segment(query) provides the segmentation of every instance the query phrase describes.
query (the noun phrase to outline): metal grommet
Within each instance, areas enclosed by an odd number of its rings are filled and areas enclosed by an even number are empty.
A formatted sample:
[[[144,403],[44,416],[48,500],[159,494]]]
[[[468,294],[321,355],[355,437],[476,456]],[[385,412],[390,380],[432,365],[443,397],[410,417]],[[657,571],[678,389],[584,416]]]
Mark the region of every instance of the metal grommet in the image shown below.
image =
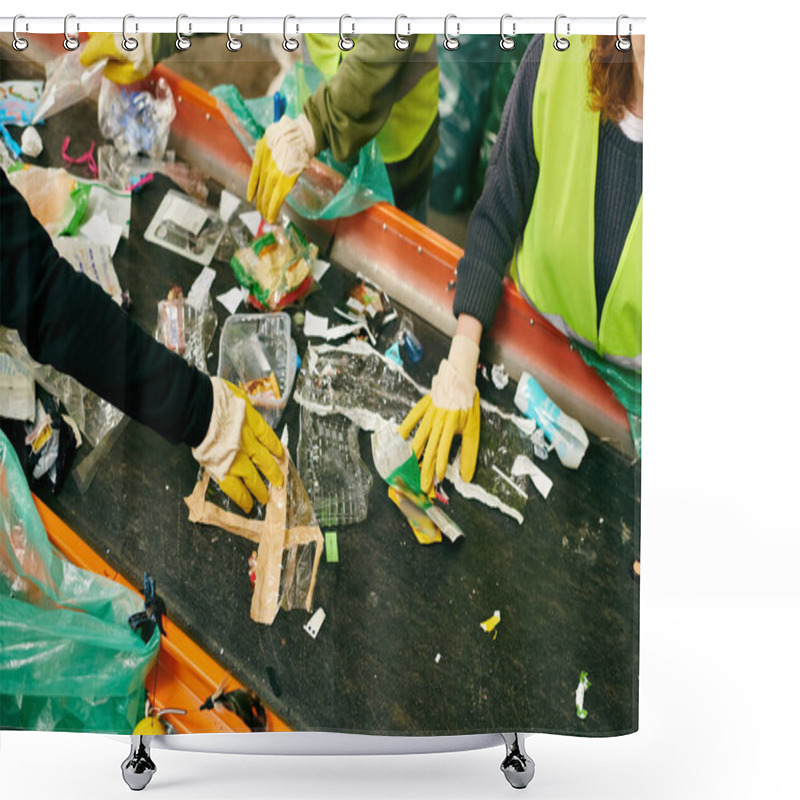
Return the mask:
[[[558,26],[559,20],[568,18],[564,14],[560,14],[555,17],[554,28],[555,39],[554,44],[555,49],[561,52],[565,51],[569,48],[570,44],[569,40],[560,36],[558,30]],[[567,21],[566,31],[568,36],[570,33],[570,23]]]
[[[243,43],[240,39],[233,37],[231,30],[231,24],[233,20],[237,20],[240,18],[235,15],[228,16],[227,27],[227,34],[228,40],[226,44],[227,49],[231,52],[238,52],[243,47]],[[242,31],[242,27],[240,24],[240,32]]]
[[[448,24],[451,19],[457,19],[456,14],[449,14],[445,17],[444,26],[444,34],[443,45],[447,50],[452,51],[456,50],[460,44],[457,38],[456,38],[460,32],[460,22],[456,21],[456,37],[450,36],[448,32]]]
[[[131,52],[137,49],[138,45],[138,40],[135,38],[127,36],[127,20],[135,18],[133,14],[128,14],[123,17],[122,28],[122,40],[121,44],[122,48],[128,52]],[[138,30],[138,25],[136,25],[134,30]]]
[[[180,51],[184,51],[189,49],[191,45],[191,40],[181,34],[180,25],[182,19],[188,18],[188,14],[179,14],[176,19],[176,48]],[[191,22],[189,25],[189,30],[191,33]]]
[[[288,52],[293,52],[299,48],[299,41],[296,39],[288,36],[288,24],[289,20],[296,20],[294,16],[289,15],[284,18],[283,31],[283,36],[284,40],[282,46]]]
[[[27,18],[23,15],[19,14],[14,16],[12,28],[13,36],[13,48],[18,51],[24,51],[28,46],[28,40],[24,38],[19,37],[17,33],[17,28],[18,20]],[[27,22],[26,24],[26,31],[27,29]]]
[[[339,24],[339,41],[338,46],[343,51],[351,51],[355,45],[355,41],[351,38],[344,36],[343,31],[343,24],[346,19],[353,19],[350,15],[345,14],[340,17]],[[356,25],[352,24],[351,29],[351,33],[354,33]]]
[[[630,37],[632,28],[630,22],[628,24],[628,37],[623,38],[620,33],[620,24],[623,19],[630,19],[625,15],[621,15],[617,18],[616,29],[616,34],[617,38],[616,45],[617,50],[624,52],[630,50],[632,45]]]
[[[76,14],[67,14],[64,19],[64,39],[63,46],[68,51],[74,51],[81,45],[77,38],[70,35],[68,31],[68,24],[70,19],[76,19]],[[80,26],[76,24],[76,32]]]
[[[407,15],[398,15],[395,19],[395,41],[394,46],[399,51],[406,51],[410,45],[410,43],[407,38],[400,36],[399,31],[399,23],[401,19],[407,19]],[[410,35],[410,24],[407,24],[408,31],[406,35]]]
[[[507,19],[513,19],[512,14],[504,14],[500,20],[500,40],[499,45],[502,50],[509,51],[515,48],[515,41],[513,37],[516,35],[516,23],[512,21],[512,33],[511,37],[507,36],[504,31],[504,24]]]

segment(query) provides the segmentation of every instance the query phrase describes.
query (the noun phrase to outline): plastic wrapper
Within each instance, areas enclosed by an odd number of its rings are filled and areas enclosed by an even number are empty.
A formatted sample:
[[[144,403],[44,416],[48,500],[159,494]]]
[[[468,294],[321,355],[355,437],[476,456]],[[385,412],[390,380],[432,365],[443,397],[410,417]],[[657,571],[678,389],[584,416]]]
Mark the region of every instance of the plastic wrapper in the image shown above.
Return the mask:
[[[26,436],[25,441],[28,467],[34,480],[45,482],[53,492],[58,492],[63,485],[72,462],[77,445],[75,434],[70,426],[59,413],[57,400],[44,393],[37,402],[35,419],[25,425]]]
[[[235,314],[226,320],[221,333],[218,372],[219,377],[241,387],[247,394],[254,406],[272,428],[276,427],[286,406],[295,378],[297,359],[296,345],[291,337],[291,320],[286,313],[272,314]]]
[[[0,340],[0,416],[11,419],[22,420],[32,419],[35,414],[35,389],[33,376],[30,363],[26,360],[20,360],[14,357],[13,353],[6,351]]]
[[[145,240],[165,248],[197,263],[207,266],[213,258],[225,227],[224,223],[216,212],[202,206],[176,190],[169,190],[165,196],[144,234]]]
[[[286,479],[282,487],[270,486],[267,505],[255,504],[250,514],[246,515],[222,493],[208,474],[201,475],[191,495],[185,499],[189,512],[189,521],[218,526],[258,544],[251,618],[258,623],[272,624],[280,608],[287,610],[299,608],[311,611],[317,571],[323,548],[324,541],[313,511],[312,504],[298,473],[286,451],[278,463]]]
[[[98,91],[107,62],[105,58],[85,68],[80,64],[80,53],[76,51],[62,55],[46,64],[46,81],[37,110],[31,122],[35,124],[93,95]]]
[[[25,199],[33,215],[53,238],[58,235],[72,235],[76,233],[83,221],[88,205],[91,186],[80,182],[62,168],[45,168],[27,165],[10,171],[8,175],[10,181]]]
[[[13,125],[22,127],[31,125],[40,101],[44,82],[32,80],[15,80],[0,82],[0,124]]]
[[[308,241],[291,221],[285,221],[278,225],[269,226],[267,231],[258,237],[247,246],[236,251],[230,263],[237,280],[248,289],[261,306],[277,311],[305,296],[313,286],[311,267],[318,254],[318,247]]]
[[[372,475],[360,457],[357,426],[341,415],[319,416],[304,408],[300,409],[300,433],[297,451],[298,470],[310,497],[316,517],[323,526],[340,526],[362,522],[367,518],[369,493],[372,485]]]
[[[52,395],[61,401],[70,417],[74,420],[90,445],[96,447],[103,439],[124,417],[123,413],[112,405],[84,387],[75,379],[60,372],[48,365],[40,365],[31,358],[16,332],[0,327],[0,348],[11,354],[18,362],[27,365],[36,382]]]
[[[384,201],[393,204],[394,200],[390,182],[376,140],[372,139],[347,163],[336,162],[330,150],[321,151],[316,158],[318,165],[323,165],[329,169],[320,168],[313,163],[299,178],[287,201],[298,214],[308,219],[332,219],[354,215],[376,203]],[[281,93],[287,98],[286,114],[296,118],[302,112],[305,102],[323,79],[322,73],[312,64],[296,63],[286,77],[281,87]],[[331,170],[342,177],[330,180]]]
[[[170,126],[176,114],[176,108],[171,89],[165,78],[159,78],[151,90],[136,91],[129,87],[120,86],[104,78],[101,83],[98,104],[98,122],[102,135],[113,142],[115,149],[122,154],[132,156],[143,152],[158,162],[163,158],[167,148]]]
[[[97,574],[79,569],[57,553],[51,545],[33,502],[20,465],[7,438],[0,431],[0,722],[3,727],[36,730],[85,731],[130,734],[143,713],[145,700],[144,678],[155,661],[160,641],[158,632],[146,643],[129,627],[128,618],[141,609],[142,601],[134,592]]]
[[[209,295],[205,295],[202,303],[199,308],[184,298],[181,288],[176,286],[170,290],[167,299],[158,302],[158,320],[155,335],[156,340],[185,359],[190,364],[200,370],[207,373],[206,354],[210,347],[217,325],[217,316],[213,309]]]
[[[383,326],[397,317],[397,313],[392,306],[388,296],[381,290],[373,284],[364,280],[358,280],[349,287],[344,301],[337,310],[344,316],[354,321],[362,321],[371,341],[375,345]]]
[[[365,430],[374,431],[383,419],[399,425],[417,401],[427,390],[413,381],[397,364],[376,351],[365,342],[353,341],[338,347],[326,345],[307,347],[295,389],[295,399],[298,404],[319,414],[343,414]]]
[[[140,156],[129,156],[120,152],[112,145],[103,145],[97,149],[97,161],[100,180],[113,188],[124,191],[136,191],[148,182],[153,173],[161,173],[168,177],[186,193],[202,204],[206,203],[208,196],[207,176],[203,171],[188,163],[174,161],[174,151],[167,151],[163,160],[158,160]]]
[[[364,430],[375,431],[388,421],[397,427],[428,389],[417,384],[394,361],[380,354],[363,341],[352,341],[337,347],[326,345],[308,347],[298,377],[294,398],[300,406],[321,415],[342,414]],[[512,477],[512,468],[517,455],[535,456],[535,422],[518,416],[504,413],[492,405],[481,401],[481,435],[477,469],[472,482],[466,483],[459,477],[459,455],[447,469],[447,478],[463,496],[478,500],[507,514],[522,523],[527,499],[524,476]]]

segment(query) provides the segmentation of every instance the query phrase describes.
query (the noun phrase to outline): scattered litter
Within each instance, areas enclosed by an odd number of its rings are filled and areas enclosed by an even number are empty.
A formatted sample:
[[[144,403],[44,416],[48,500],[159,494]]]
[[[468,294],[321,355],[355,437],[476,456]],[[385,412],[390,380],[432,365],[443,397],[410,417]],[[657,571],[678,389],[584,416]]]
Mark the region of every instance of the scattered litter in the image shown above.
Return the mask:
[[[224,229],[224,224],[216,213],[209,209],[201,206],[176,190],[169,190],[151,221],[144,235],[145,240],[176,253],[190,260],[207,266],[211,262]]]
[[[523,372],[515,395],[515,406],[528,417],[535,420],[538,426],[543,430],[546,437],[555,447],[559,459],[564,466],[573,469],[577,469],[588,446],[588,438],[585,431],[578,421],[568,416],[549,398],[542,388],[530,374]]]
[[[245,212],[239,215],[239,218],[250,231],[253,237],[257,237],[259,233],[259,230],[263,220],[262,216],[259,212],[254,210],[254,211]]]
[[[336,531],[327,531],[324,533],[325,541],[325,550],[327,563],[338,563],[339,559],[338,550],[338,540]]]
[[[366,331],[373,345],[377,344],[377,338],[383,326],[396,317],[396,313],[393,308],[387,295],[373,284],[365,280],[359,279],[349,287],[344,300],[344,308],[336,307],[336,312],[355,323],[361,323]]]
[[[546,500],[553,485],[552,480],[547,476],[525,455],[518,455],[515,460],[512,468],[511,475],[517,477],[523,475],[528,475],[536,488]]]
[[[29,157],[34,158],[38,157],[41,153],[43,149],[43,145],[41,137],[36,129],[29,125],[23,132],[21,139],[21,149],[23,154]]]
[[[226,223],[229,221],[233,214],[239,206],[241,201],[237,196],[223,189],[221,193],[219,208],[219,214],[222,220]]]
[[[437,653],[435,657],[435,663],[437,664],[440,662],[441,658],[441,654],[437,652]]]
[[[104,289],[118,305],[122,304],[122,291],[113,264],[109,247],[103,244],[95,244],[79,237],[56,237],[54,242],[59,254],[69,262],[77,272],[84,274]]]
[[[320,258],[316,258],[311,265],[312,276],[316,282],[320,282],[323,277],[330,267],[330,263]]]
[[[320,629],[326,617],[325,611],[320,606],[314,613],[310,619],[304,624],[303,629],[314,639],[316,639]]]
[[[588,711],[583,707],[585,694],[586,690],[592,685],[588,679],[588,673],[585,671],[580,671],[579,682],[575,692],[575,698],[577,715],[579,719],[585,719],[588,715]]]
[[[216,270],[205,266],[192,285],[186,297],[186,302],[199,311],[206,305],[210,292],[210,288],[216,276]]]
[[[107,211],[104,210],[99,213],[92,215],[87,222],[83,224],[80,230],[81,235],[90,241],[100,245],[104,245],[109,249],[111,256],[115,253],[119,240],[123,233],[123,227],[110,221]]]
[[[317,315],[312,312],[307,311],[305,316],[303,333],[307,337],[325,337],[327,332],[329,323],[327,317]]]
[[[509,377],[506,371],[504,364],[496,364],[492,366],[491,375],[492,382],[499,391],[505,389],[509,381]]]
[[[492,464],[491,467],[494,472],[500,477],[522,497],[527,501],[528,495],[515,483],[511,479],[511,478],[504,473],[494,464]]]
[[[536,428],[536,429],[531,436],[531,441],[533,445],[535,456],[541,460],[547,460],[549,453],[553,446],[548,443],[544,434],[541,428]]]
[[[499,610],[495,610],[492,616],[480,623],[480,626],[483,631],[487,633],[493,633],[493,639],[496,639],[497,635],[497,631],[496,629],[501,620],[501,614]]]
[[[226,309],[231,314],[235,314],[241,304],[246,298],[249,292],[243,287],[236,286],[216,298]]]
[[[385,356],[400,366],[404,365],[403,364],[398,342],[394,342],[385,352]]]
[[[449,505],[449,497],[446,493],[442,485],[440,483],[435,485],[435,493],[436,499],[440,502],[445,505]]]
[[[83,155],[75,157],[70,156],[67,152],[71,140],[70,136],[66,136],[63,141],[62,146],[61,155],[64,162],[70,165],[79,166],[84,166],[94,180],[98,179],[98,170],[94,155],[95,143],[93,139],[89,148]]]
[[[441,532],[423,509],[419,508],[406,494],[391,486],[388,489],[388,496],[406,518],[419,544],[428,545],[441,542],[442,538]]]
[[[151,86],[152,90],[135,91],[126,86],[120,86],[105,78],[101,82],[98,104],[98,123],[102,135],[113,142],[115,149],[124,155],[133,156],[141,152],[156,160],[162,160],[166,151],[171,124],[176,115],[176,107],[169,83],[161,76]]]
[[[208,293],[204,294],[202,298],[195,296],[196,301],[203,303],[199,308],[194,306],[185,299],[180,286],[172,286],[166,299],[158,302],[158,318],[155,336],[157,340],[181,356],[188,362],[202,371],[207,372],[206,355],[217,326],[217,316],[212,307]],[[202,293],[202,287],[197,294]]]
[[[489,374],[485,365],[481,363],[480,365],[479,363],[479,370],[484,381],[489,381]]]

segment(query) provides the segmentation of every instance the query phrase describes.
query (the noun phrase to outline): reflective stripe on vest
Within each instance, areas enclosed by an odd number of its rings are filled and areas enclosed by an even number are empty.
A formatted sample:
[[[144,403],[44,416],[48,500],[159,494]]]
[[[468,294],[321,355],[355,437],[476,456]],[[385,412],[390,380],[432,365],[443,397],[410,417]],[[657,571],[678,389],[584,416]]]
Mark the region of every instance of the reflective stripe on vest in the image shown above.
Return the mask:
[[[404,68],[392,110],[376,138],[384,163],[395,163],[409,157],[423,140],[438,113],[439,71],[435,37],[433,34],[419,34]],[[329,34],[310,34],[304,34],[305,47],[304,52],[321,72],[326,80],[330,80],[336,72],[342,60],[355,50],[343,51],[338,47],[339,36]]]
[[[517,283],[528,300],[563,333],[590,346],[610,361],[641,370],[642,242],[642,202],[640,197],[598,325],[594,273],[594,204],[599,132],[599,113],[591,111],[588,104],[588,58],[595,38],[571,37],[571,47],[563,53],[555,50],[552,36],[546,37],[533,100],[533,143],[540,170],[532,207],[514,263]]]

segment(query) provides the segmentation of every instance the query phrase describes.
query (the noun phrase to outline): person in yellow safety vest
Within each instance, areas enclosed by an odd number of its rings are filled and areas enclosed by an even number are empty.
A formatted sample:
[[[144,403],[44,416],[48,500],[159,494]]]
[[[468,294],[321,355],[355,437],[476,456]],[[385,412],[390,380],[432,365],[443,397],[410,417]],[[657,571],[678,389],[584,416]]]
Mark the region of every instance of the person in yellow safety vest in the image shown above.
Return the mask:
[[[422,484],[426,491],[445,474],[453,436],[461,434],[461,475],[466,482],[473,478],[478,453],[480,420],[476,373],[482,331],[490,326],[502,295],[502,282],[507,264],[522,295],[564,334],[590,348],[612,364],[641,373],[642,193],[642,146],[644,36],[632,36],[632,49],[622,52],[615,48],[616,37],[571,37],[567,51],[555,50],[553,36],[533,38],[524,56],[507,99],[482,194],[470,218],[464,255],[459,264],[453,311],[458,321],[448,358],[442,361],[429,393],[411,411],[399,429],[404,438],[420,423],[411,445],[418,457],[422,457]]]
[[[433,174],[433,163],[438,144],[438,109],[439,69],[434,35],[410,35],[407,49],[397,50],[393,35],[362,35],[354,38],[355,44],[349,51],[340,50],[338,36],[323,34],[304,34],[304,56],[320,69],[325,79],[307,101],[301,114],[295,119],[286,117],[268,127],[257,147],[247,192],[248,201],[255,199],[258,210],[269,222],[274,222],[286,197],[315,154],[330,147],[336,160],[345,162],[375,137],[390,178],[396,206],[424,223],[427,216],[428,195]]]

